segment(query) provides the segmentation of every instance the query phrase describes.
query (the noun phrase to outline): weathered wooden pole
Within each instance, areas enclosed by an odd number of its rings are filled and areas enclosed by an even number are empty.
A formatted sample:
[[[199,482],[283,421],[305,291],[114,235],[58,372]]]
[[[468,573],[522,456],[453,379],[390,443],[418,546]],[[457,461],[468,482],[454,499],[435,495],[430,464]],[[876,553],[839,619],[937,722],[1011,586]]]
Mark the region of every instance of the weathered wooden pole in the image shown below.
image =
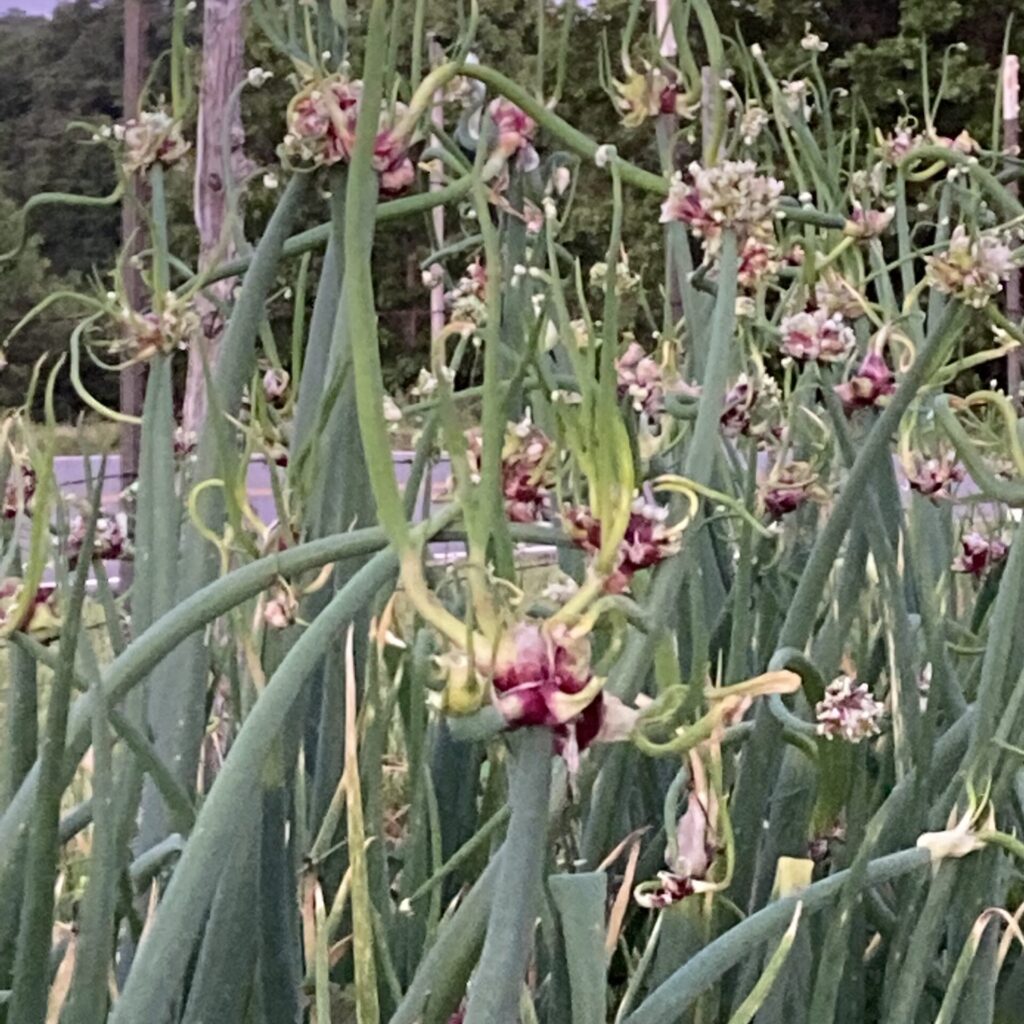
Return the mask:
[[[244,136],[239,101],[232,102],[232,93],[243,77],[244,35],[243,0],[205,0],[203,14],[203,41],[194,187],[194,215],[200,241],[199,269],[204,269],[212,263],[231,258],[235,252],[227,222],[230,186],[244,175]],[[185,392],[182,409],[182,425],[186,435],[199,431],[207,409],[204,362],[215,365],[223,324],[215,302],[200,295],[197,299],[202,328],[189,350]],[[237,279],[219,281],[210,287],[211,296],[228,302]],[[222,145],[225,134],[229,141],[229,156],[225,162]]]
[[[144,0],[123,0],[123,75],[122,86],[123,116],[125,120],[137,116],[147,63],[146,43],[147,13]],[[131,257],[145,249],[144,220],[144,183],[140,176],[134,174],[127,184],[124,200],[121,207],[121,225],[122,243],[129,258],[124,260],[123,283],[128,304],[134,309],[140,309],[145,300],[145,285]],[[123,369],[119,378],[119,402],[121,411],[132,416],[142,415],[146,370],[141,362]],[[140,431],[137,425],[123,423],[120,434],[120,472],[122,489],[130,486],[137,478],[140,452]]]
[[[1004,151],[1009,155],[1015,157],[1019,156],[1019,57],[1009,53],[1004,60],[1002,70],[1002,102]],[[1020,271],[1014,268],[1006,283],[1006,316],[1013,324],[1019,324],[1022,317],[1021,284]],[[1022,407],[1021,384],[1021,354],[1019,350],[1014,350],[1007,354],[1007,393],[1019,411]],[[1007,186],[1014,196],[1020,191],[1017,181],[1014,177]]]

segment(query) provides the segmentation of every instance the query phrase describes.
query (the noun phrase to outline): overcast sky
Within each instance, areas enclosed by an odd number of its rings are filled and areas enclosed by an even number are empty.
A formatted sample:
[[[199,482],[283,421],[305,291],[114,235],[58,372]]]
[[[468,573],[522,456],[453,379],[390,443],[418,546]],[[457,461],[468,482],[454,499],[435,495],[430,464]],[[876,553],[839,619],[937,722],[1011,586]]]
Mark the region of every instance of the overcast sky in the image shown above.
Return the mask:
[[[17,9],[32,14],[49,14],[56,5],[57,0],[0,0],[0,13],[7,13],[8,11]]]

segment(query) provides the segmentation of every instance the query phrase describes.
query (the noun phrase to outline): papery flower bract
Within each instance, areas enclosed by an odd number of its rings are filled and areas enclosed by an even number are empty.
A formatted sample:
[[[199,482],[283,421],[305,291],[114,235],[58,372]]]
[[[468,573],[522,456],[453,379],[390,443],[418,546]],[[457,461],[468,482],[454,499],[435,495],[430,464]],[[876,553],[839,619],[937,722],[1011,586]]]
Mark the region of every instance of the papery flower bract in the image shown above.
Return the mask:
[[[950,452],[944,452],[937,456],[925,457],[918,455],[913,455],[908,465],[904,464],[903,468],[909,485],[912,490],[929,497],[950,497],[953,485],[964,480],[964,469],[956,460],[955,455]]]
[[[745,146],[752,146],[757,140],[763,131],[771,122],[771,117],[767,110],[755,102],[748,102],[740,120],[740,135]]]
[[[681,221],[689,225],[695,234],[703,239],[709,255],[717,252],[722,231],[727,228],[735,231],[742,242],[749,236],[770,242],[774,237],[774,214],[784,187],[783,183],[769,176],[758,174],[756,163],[749,161],[727,161],[707,168],[692,162],[689,168],[690,182],[678,178],[672,182],[668,198],[662,205],[661,222]]]
[[[771,519],[778,520],[802,507],[808,500],[817,499],[821,496],[821,489],[818,483],[817,476],[807,462],[793,461],[773,468],[770,474],[761,485],[760,490],[761,502]]]
[[[805,33],[800,42],[801,48],[807,51],[823,53],[828,50],[829,43],[821,39],[819,35],[811,31],[809,24],[805,24]]]
[[[963,224],[954,228],[945,252],[925,257],[927,279],[931,286],[944,293],[952,295],[969,305],[978,308],[984,307],[991,298],[1002,290],[1002,285],[1016,266],[1011,248],[994,234],[981,234],[972,238]]]
[[[961,554],[954,559],[951,567],[953,572],[969,574],[979,579],[986,571],[1006,558],[1009,548],[1003,541],[996,537],[987,538],[978,532],[973,531],[964,535],[961,540]]]
[[[879,404],[880,400],[895,393],[895,377],[882,356],[874,351],[867,353],[858,370],[846,381],[834,387],[835,392],[840,398],[847,413]]]
[[[128,539],[128,528],[127,517],[123,512],[112,515],[100,515],[96,521],[91,558],[104,561],[116,561],[130,556],[131,548]],[[83,514],[77,513],[70,521],[68,534],[65,543],[65,553],[69,567],[74,568],[80,558],[88,522]]]
[[[841,738],[852,744],[879,734],[879,721],[884,711],[884,705],[872,696],[866,684],[858,684],[855,679],[843,674],[827,686],[824,697],[815,707],[818,734],[828,739]]]
[[[851,328],[846,325],[841,315],[822,309],[816,309],[788,315],[782,319],[779,326],[782,335],[781,348],[784,353],[799,361],[837,362],[843,359],[855,345],[855,336]]]
[[[123,145],[122,166],[126,174],[143,173],[157,163],[169,168],[182,159],[190,148],[182,133],[181,124],[163,110],[140,112],[139,117],[128,120],[113,133]]]
[[[968,806],[958,820],[958,810],[955,805],[950,811],[947,830],[921,833],[915,845],[919,848],[928,850],[933,864],[949,858],[960,858],[985,849],[987,845],[984,835],[996,830],[995,808],[987,799],[976,803],[972,796]]]
[[[679,551],[681,543],[677,532],[666,524],[668,511],[666,507],[650,504],[639,497],[633,504],[624,535],[618,549],[615,566],[605,583],[607,593],[620,593],[626,590],[637,572],[650,568]],[[602,525],[586,506],[567,507],[562,513],[566,531],[583,550],[595,556],[602,547]]]
[[[737,277],[740,287],[748,289],[755,288],[761,281],[777,272],[780,263],[778,251],[774,244],[763,241],[755,237],[748,237],[744,242],[739,254]]]
[[[12,629],[39,637],[52,637],[59,632],[60,620],[57,614],[56,590],[51,586],[43,585],[38,588],[17,622],[12,625],[11,617],[16,614],[21,600],[25,582],[17,577],[9,577],[0,581],[0,627],[8,630]]]
[[[801,114],[805,120],[809,121],[813,112],[809,101],[810,91],[809,84],[806,79],[781,81],[780,86],[784,101],[790,111]]]
[[[199,315],[190,301],[174,292],[169,292],[165,294],[160,313],[154,311],[140,312],[125,306],[120,309],[118,315],[122,337],[115,344],[116,351],[126,353],[131,361],[143,361],[159,353],[167,354],[187,347],[200,331],[201,325]]]
[[[844,230],[845,234],[854,238],[865,240],[880,237],[889,227],[895,215],[895,207],[889,207],[883,210],[870,209],[865,210],[859,202],[854,202],[853,210]]]
[[[273,405],[280,403],[287,394],[290,381],[290,374],[282,368],[272,367],[265,372],[262,380],[263,392],[268,402]]]
[[[497,149],[505,162],[515,158],[521,170],[528,172],[534,170],[539,164],[539,157],[533,145],[536,132],[536,122],[514,103],[503,97],[497,97],[488,105],[488,113],[497,130]]]
[[[286,114],[287,131],[282,144],[283,152],[290,158],[320,166],[328,166],[351,159],[363,90],[361,81],[351,80],[341,72],[310,83],[292,98]],[[371,163],[379,178],[381,193],[394,194],[407,188],[415,179],[415,169],[408,152],[409,138],[394,131],[394,125],[407,112],[404,104],[396,103],[392,109],[381,106]]]
[[[687,104],[679,86],[678,75],[670,69],[653,66],[646,62],[643,73],[631,69],[623,82],[613,81],[616,94],[615,105],[621,116],[621,122],[624,127],[633,128],[639,127],[649,118],[665,114],[674,114],[680,116],[692,116],[695,107]]]
[[[845,320],[852,321],[863,315],[865,311],[863,302],[856,288],[840,275],[834,272],[827,272],[815,283],[814,296],[814,303],[817,308],[825,310],[829,317],[838,314]]]
[[[256,88],[260,88],[268,81],[274,77],[272,72],[258,66],[247,69],[246,78],[247,84],[251,87]]]
[[[3,510],[3,519],[14,519],[20,512],[30,516],[32,509],[32,502],[37,486],[37,474],[27,460],[27,456],[18,458],[11,470],[5,484]]]
[[[718,850],[718,838],[715,825],[718,814],[718,802],[707,780],[706,772],[699,756],[692,751],[690,757],[693,781],[685,812],[679,817],[676,827],[674,841],[666,852],[667,871],[660,871],[655,882],[642,883],[634,889],[634,899],[641,907],[658,909],[669,906],[692,894],[713,889],[713,884],[706,881]]]

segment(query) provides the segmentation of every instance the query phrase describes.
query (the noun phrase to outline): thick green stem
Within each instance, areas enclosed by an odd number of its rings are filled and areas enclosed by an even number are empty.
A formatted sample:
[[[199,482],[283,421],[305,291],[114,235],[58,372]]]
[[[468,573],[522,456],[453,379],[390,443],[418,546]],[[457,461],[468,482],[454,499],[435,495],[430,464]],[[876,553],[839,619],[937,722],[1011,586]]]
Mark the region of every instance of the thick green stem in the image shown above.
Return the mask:
[[[92,493],[93,512],[88,521],[79,562],[74,576],[60,640],[58,665],[50,691],[44,735],[40,747],[39,785],[28,842],[24,897],[21,912],[17,951],[8,1020],[26,1024],[42,1024],[46,1015],[49,976],[48,964],[54,913],[54,879],[59,853],[58,835],[61,799],[64,788],[63,768],[69,708],[74,676],[74,665],[87,579],[99,505],[98,485]]]
[[[344,626],[396,572],[398,562],[391,551],[377,554],[332,601],[288,652],[249,715],[198,816],[196,826],[172,878],[156,916],[139,949],[130,976],[112,1014],[110,1024],[133,1024],[139,1020],[159,1018],[168,1010],[182,984],[194,943],[211,903],[223,863],[223,850],[238,827],[238,814],[251,813],[258,800],[260,772],[281,733],[310,673]]]
[[[380,203],[377,209],[376,223],[380,224],[406,218],[428,211],[437,206],[458,202],[469,193],[472,183],[471,176],[465,176],[435,191],[420,193]],[[324,223],[291,236],[284,244],[281,251],[282,258],[294,257],[324,246],[329,242],[332,230],[330,223]],[[183,288],[188,291],[247,272],[254,258],[247,256],[224,262],[186,283]]]
[[[409,546],[409,531],[392,463],[390,438],[383,413],[384,393],[374,297],[372,255],[378,194],[378,179],[372,163],[383,85],[383,56],[386,50],[386,2],[374,0],[369,14],[362,96],[347,186],[344,234],[345,274],[342,292],[342,302],[348,313],[359,425],[369,474],[381,524],[401,554]]]
[[[509,794],[511,817],[482,953],[470,992],[465,1019],[466,1024],[516,1024],[521,990],[531,952],[547,847],[547,822],[551,783],[552,733],[546,728],[535,726],[510,737]]]

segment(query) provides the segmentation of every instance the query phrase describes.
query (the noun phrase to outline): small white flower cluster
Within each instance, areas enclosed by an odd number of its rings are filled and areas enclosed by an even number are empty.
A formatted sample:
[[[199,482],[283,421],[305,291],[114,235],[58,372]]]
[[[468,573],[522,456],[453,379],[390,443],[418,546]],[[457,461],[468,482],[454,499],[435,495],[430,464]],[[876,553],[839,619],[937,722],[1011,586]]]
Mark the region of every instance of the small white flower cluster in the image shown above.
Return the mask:
[[[827,51],[829,47],[829,42],[822,40],[820,36],[810,30],[809,23],[805,27],[805,34],[801,41],[801,48],[807,51],[821,53]]]
[[[774,240],[774,216],[785,185],[775,178],[757,173],[757,166],[752,160],[728,161],[708,168],[694,162],[689,166],[690,183],[677,176],[662,207],[661,222],[681,221],[689,225],[695,234],[703,239],[706,253],[714,256],[719,249],[722,232],[730,228],[743,240],[754,238],[768,242]]]
[[[852,283],[835,271],[826,271],[816,282],[814,292],[814,300],[817,307],[826,311],[829,316],[838,314],[845,320],[855,320],[864,314],[866,300],[862,300],[858,291]]]
[[[818,733],[827,739],[841,738],[851,743],[857,743],[880,733],[879,722],[884,711],[884,705],[873,698],[866,684],[858,684],[855,679],[847,675],[841,675],[827,687],[822,701],[818,702],[815,709]]]
[[[753,146],[764,130],[770,123],[771,118],[768,111],[757,103],[748,101],[740,120],[739,129],[744,146]]]
[[[201,326],[198,314],[190,301],[169,290],[165,295],[160,312],[153,311],[142,313],[125,306],[117,313],[123,336],[114,348],[128,354],[133,361],[144,360],[159,352],[166,353],[185,348],[198,333]]]
[[[256,66],[249,69],[246,76],[247,84],[251,87],[256,88],[260,88],[273,77],[273,73],[258,66]]]
[[[402,420],[403,414],[401,409],[390,394],[383,395],[382,409],[384,420],[393,428]]]
[[[984,307],[991,298],[1002,290],[1002,285],[1016,266],[1011,249],[995,234],[982,234],[972,237],[963,225],[957,225],[944,252],[926,257],[926,277],[931,286],[944,293],[952,295],[969,305],[978,308]]]
[[[810,102],[810,88],[807,79],[798,79],[787,81],[783,81],[780,85],[784,101],[788,109],[794,113],[801,113],[805,121],[809,121],[812,114],[812,108]]]
[[[846,325],[841,312],[830,313],[827,309],[819,308],[811,311],[801,311],[784,317],[779,324],[782,337],[781,347],[784,353],[799,361],[837,362],[842,360],[854,347],[856,339],[852,329]]]
[[[636,291],[641,281],[641,276],[631,270],[627,253],[624,248],[620,259],[615,268],[615,293],[621,298]],[[601,261],[592,265],[589,274],[590,286],[603,290],[606,288],[608,272],[607,262]]]
[[[445,294],[445,302],[449,306],[452,321],[466,321],[481,326],[486,320],[486,306],[485,301],[487,278],[487,270],[478,257],[467,266],[465,272],[452,289]]]
[[[181,123],[162,110],[141,112],[137,118],[112,126],[109,130],[109,136],[122,144],[124,150],[122,164],[125,174],[144,173],[157,163],[165,167],[171,167],[182,159],[191,146],[183,137]],[[99,134],[108,137],[102,128]]]

